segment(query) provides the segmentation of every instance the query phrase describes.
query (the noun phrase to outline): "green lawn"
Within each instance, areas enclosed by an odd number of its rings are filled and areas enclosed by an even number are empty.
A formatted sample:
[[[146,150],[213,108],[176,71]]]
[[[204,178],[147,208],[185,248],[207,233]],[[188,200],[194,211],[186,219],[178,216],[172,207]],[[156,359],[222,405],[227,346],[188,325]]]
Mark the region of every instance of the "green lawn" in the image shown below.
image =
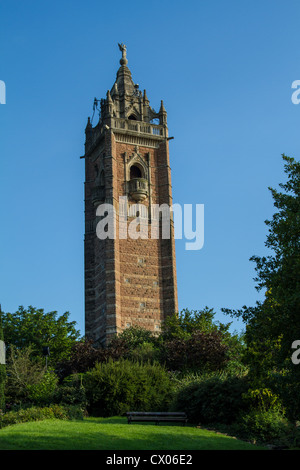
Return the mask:
[[[6,427],[0,430],[0,450],[225,450],[255,450],[260,448],[227,436],[190,426],[144,424],[136,423],[128,425],[126,418],[115,417],[113,418],[87,418],[82,421],[47,420],[38,422],[23,423]]]

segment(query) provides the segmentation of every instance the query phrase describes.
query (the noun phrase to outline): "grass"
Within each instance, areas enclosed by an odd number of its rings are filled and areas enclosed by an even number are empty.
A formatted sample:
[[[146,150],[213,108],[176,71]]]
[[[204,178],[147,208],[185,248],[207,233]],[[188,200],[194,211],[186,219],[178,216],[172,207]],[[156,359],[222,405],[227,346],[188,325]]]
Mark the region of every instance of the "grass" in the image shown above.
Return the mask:
[[[135,423],[128,425],[126,418],[119,417],[107,418],[94,418],[90,417],[80,421],[47,420],[18,424],[6,427],[0,430],[0,450],[250,450],[263,449],[231,437],[191,426],[161,425]]]

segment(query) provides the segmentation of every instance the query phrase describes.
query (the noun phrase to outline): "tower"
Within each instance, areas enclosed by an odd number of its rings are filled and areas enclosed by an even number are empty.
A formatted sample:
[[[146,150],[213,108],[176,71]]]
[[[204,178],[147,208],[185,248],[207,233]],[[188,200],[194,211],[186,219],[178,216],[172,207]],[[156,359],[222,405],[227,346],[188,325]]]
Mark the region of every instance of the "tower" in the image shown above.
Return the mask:
[[[158,113],[151,106],[145,91],[141,92],[138,85],[134,83],[128,65],[126,45],[118,44],[122,55],[114,84],[106,94],[106,98],[100,100],[100,109],[99,122],[93,127],[89,117],[85,132],[85,237],[84,242],[85,264],[85,335],[96,343],[106,343],[114,335],[119,333],[129,326],[139,326],[150,330],[155,333],[160,331],[161,325],[166,316],[177,311],[177,288],[174,231],[172,213],[167,225],[167,236],[162,236],[162,211],[157,208],[172,206],[171,171],[169,161],[169,143],[167,123],[167,114],[162,101]],[[99,236],[99,226],[109,220],[107,211],[101,212],[102,208],[113,207],[115,236],[111,238],[107,223],[107,236]]]

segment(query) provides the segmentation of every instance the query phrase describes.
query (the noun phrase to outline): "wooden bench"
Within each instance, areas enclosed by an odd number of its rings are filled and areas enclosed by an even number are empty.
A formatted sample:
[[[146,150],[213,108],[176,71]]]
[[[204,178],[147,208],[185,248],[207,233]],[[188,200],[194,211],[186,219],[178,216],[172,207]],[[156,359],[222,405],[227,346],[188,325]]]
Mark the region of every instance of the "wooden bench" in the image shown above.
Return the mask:
[[[144,421],[148,421],[155,422],[158,426],[160,422],[183,422],[184,426],[187,422],[187,417],[186,413],[178,412],[127,412],[126,415],[128,420],[128,424],[133,422]]]

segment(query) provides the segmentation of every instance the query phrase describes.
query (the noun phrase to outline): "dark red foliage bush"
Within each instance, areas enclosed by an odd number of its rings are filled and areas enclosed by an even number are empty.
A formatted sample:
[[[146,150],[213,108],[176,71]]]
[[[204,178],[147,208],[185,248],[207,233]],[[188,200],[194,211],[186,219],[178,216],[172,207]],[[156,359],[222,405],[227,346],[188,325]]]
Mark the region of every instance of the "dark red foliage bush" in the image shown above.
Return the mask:
[[[163,347],[162,358],[168,368],[174,370],[219,370],[223,368],[228,360],[227,354],[228,348],[222,341],[222,335],[219,331],[209,332],[194,331],[188,339],[176,338],[165,342]]]

